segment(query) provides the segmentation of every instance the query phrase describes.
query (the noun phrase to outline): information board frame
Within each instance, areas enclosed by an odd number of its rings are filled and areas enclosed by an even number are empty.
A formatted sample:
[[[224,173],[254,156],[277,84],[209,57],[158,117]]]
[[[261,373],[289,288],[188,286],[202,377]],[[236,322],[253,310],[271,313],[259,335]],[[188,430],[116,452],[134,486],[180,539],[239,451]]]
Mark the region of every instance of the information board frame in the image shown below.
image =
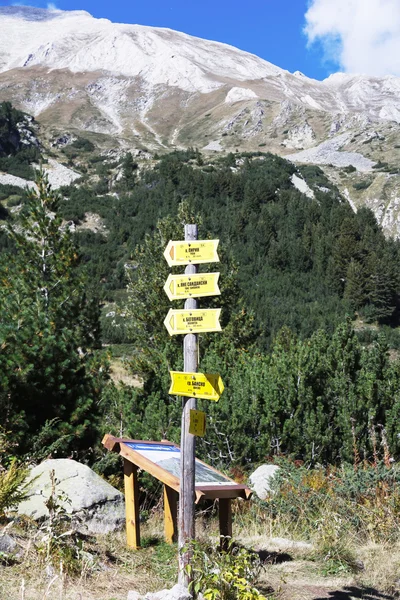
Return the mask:
[[[176,540],[177,530],[177,505],[180,488],[180,479],[172,472],[164,468],[149,458],[143,452],[131,446],[140,445],[144,448],[158,447],[165,448],[174,448],[180,461],[180,447],[172,442],[165,440],[159,442],[115,437],[106,433],[102,442],[105,448],[120,455],[124,460],[124,477],[125,487],[128,547],[140,548],[140,533],[138,495],[137,470],[141,469],[153,476],[164,484],[164,501],[165,533],[166,541],[171,543]],[[200,459],[196,458],[196,464],[210,474],[214,473],[219,483],[202,482],[195,485],[196,505],[203,500],[219,500],[220,536],[232,536],[231,500],[238,498],[248,500],[253,492],[245,485],[236,482]],[[222,482],[221,478],[228,483]]]

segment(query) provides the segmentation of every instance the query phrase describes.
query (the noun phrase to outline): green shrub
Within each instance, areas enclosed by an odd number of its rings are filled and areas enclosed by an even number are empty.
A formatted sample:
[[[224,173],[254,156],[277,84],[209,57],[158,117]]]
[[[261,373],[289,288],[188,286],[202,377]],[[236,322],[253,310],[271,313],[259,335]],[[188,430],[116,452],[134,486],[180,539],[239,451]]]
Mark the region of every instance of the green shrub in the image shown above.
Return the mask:
[[[92,152],[95,148],[94,144],[88,140],[89,139],[79,137],[79,138],[73,141],[71,145],[71,147],[87,152]]]
[[[12,195],[8,198],[7,203],[7,207],[9,208],[17,206],[21,204],[21,200],[22,200],[20,195]]]
[[[20,187],[6,184],[0,184],[0,201],[4,200],[10,197],[11,196],[16,195],[26,197],[26,193],[24,189]]]
[[[388,163],[387,162],[383,162],[379,160],[376,164],[371,167],[374,169],[382,169],[388,167]]]
[[[0,157],[0,170],[13,175],[20,177],[24,179],[33,180],[35,176],[34,168],[31,165],[32,162],[39,162],[41,159],[40,151],[35,147],[28,147],[20,150],[13,155],[2,157]]]
[[[19,465],[18,465],[15,458],[7,469],[2,469],[0,466],[0,518],[3,518],[6,511],[16,507],[20,502],[26,498],[27,492],[27,478],[29,471],[28,469]]]
[[[371,186],[372,182],[371,180],[366,180],[358,182],[357,182],[353,184],[353,188],[356,190],[363,190],[368,188]]]
[[[20,502],[26,498],[27,486],[27,479],[29,471],[27,467],[19,465],[15,458],[10,458],[10,452],[12,452],[12,446],[10,443],[10,435],[0,427],[0,519],[4,518],[6,512],[16,507]]]
[[[192,554],[190,562],[186,569],[189,576],[193,578],[190,588],[196,596],[201,592],[206,600],[267,600],[254,586],[261,568],[261,564],[257,554],[246,549],[238,546],[231,540],[227,551],[221,551],[217,548],[207,548],[194,541],[190,549]]]
[[[397,465],[389,466],[388,453],[385,461],[372,463],[357,463],[358,450],[355,446],[355,465],[346,465],[336,468],[332,467],[311,469],[288,461],[280,462],[282,469],[274,479],[272,483],[274,494],[262,505],[273,520],[285,521],[289,529],[296,535],[313,540],[323,554],[329,545],[332,555],[343,551],[343,560],[351,563],[348,539],[355,536],[363,542],[387,542],[396,543],[400,538],[399,518],[400,514],[400,469]],[[373,444],[376,449],[378,441],[373,438]],[[376,433],[371,430],[371,436],[375,439]],[[382,442],[385,445],[385,435],[383,431]]]

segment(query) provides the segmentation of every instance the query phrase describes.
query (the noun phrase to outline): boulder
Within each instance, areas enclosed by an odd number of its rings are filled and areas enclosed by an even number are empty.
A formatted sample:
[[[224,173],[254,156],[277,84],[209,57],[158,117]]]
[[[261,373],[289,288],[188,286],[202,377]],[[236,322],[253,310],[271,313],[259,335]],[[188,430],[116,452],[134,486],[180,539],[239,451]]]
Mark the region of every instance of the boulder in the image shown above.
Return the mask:
[[[179,584],[178,584],[169,590],[165,589],[155,593],[148,593],[142,597],[138,592],[132,590],[128,592],[128,596],[127,600],[192,600],[192,596],[187,589]]]
[[[45,461],[31,470],[30,477],[31,483],[28,490],[28,498],[18,505],[18,514],[27,515],[36,520],[45,520],[49,514],[45,503],[51,494],[51,485],[50,472],[54,470],[56,481],[56,487],[55,491],[56,501],[71,515],[72,523],[76,529],[84,533],[107,533],[122,528],[125,523],[124,495],[108,483],[87,466],[70,459],[51,459]]]
[[[249,480],[250,488],[255,492],[259,499],[265,500],[271,492],[271,484],[272,480],[281,468],[275,465],[265,464],[259,467],[250,475]]]
[[[191,600],[192,596],[187,589],[179,584],[178,584],[169,590],[165,589],[155,593],[149,593],[145,595],[144,600]]]

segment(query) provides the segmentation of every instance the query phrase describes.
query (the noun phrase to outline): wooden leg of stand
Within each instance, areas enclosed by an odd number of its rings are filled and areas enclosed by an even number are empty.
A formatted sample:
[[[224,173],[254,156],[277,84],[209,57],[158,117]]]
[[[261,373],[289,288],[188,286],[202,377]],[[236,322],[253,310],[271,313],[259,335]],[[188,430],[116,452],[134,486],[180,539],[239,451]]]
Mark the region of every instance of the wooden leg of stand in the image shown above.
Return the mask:
[[[138,467],[133,464],[124,458],[124,482],[125,494],[126,516],[126,521],[127,543],[128,547],[136,549],[140,549],[140,532],[139,509],[139,500],[138,477],[137,475]]]
[[[170,487],[164,484],[164,519],[165,539],[167,543],[171,544],[177,541],[177,515],[178,493]]]
[[[220,544],[221,550],[227,550],[229,545],[230,540],[232,537],[232,517],[231,500],[227,499],[219,498],[219,516],[220,540]]]

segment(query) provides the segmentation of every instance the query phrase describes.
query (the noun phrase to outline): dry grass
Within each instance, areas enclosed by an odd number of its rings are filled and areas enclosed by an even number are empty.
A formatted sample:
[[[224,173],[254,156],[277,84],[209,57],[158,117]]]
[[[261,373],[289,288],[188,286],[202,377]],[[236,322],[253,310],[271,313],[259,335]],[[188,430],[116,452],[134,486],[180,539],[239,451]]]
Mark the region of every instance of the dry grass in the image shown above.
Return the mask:
[[[174,583],[176,576],[176,550],[153,538],[150,546],[139,551],[127,550],[124,531],[103,536],[99,535],[85,541],[84,551],[89,553],[82,558],[80,571],[72,576],[66,574],[62,565],[56,564],[51,569],[41,560],[27,536],[20,536],[21,555],[15,564],[0,566],[0,598],[10,600],[126,600],[128,591],[134,589],[142,593],[159,590]],[[143,530],[143,542],[148,541],[146,528]]]
[[[380,589],[393,594],[400,592],[400,544],[389,546],[374,544],[370,544],[359,548],[358,553],[365,566],[365,569],[362,578],[363,583],[372,587]]]
[[[115,384],[122,383],[127,386],[142,387],[143,383],[140,378],[136,376],[132,376],[129,371],[121,360],[116,359],[112,359],[110,363],[110,376],[112,380]]]
[[[125,532],[85,538],[83,548],[84,554],[80,569],[74,576],[66,574],[59,564],[54,565],[54,571],[48,570],[32,544],[32,533],[20,531],[19,539],[21,554],[14,565],[0,566],[0,598],[10,600],[126,600],[128,591],[134,589],[141,593],[160,590],[175,584],[177,563],[176,548],[163,544],[163,517],[159,509],[142,528],[143,549],[136,551],[126,549]],[[372,544],[358,546],[355,538],[349,540],[356,558],[364,563],[364,569],[356,573],[339,568],[328,569],[326,561],[316,552],[315,545],[299,544],[288,538],[290,532],[283,521],[272,522],[265,518],[260,509],[252,512],[247,504],[239,502],[234,519],[234,536],[242,545],[261,553],[266,565],[256,586],[269,598],[270,590],[274,590],[273,598],[280,600],[318,600],[364,598],[371,600],[396,598],[397,582],[400,577],[400,545],[390,546]],[[204,512],[198,516],[196,525],[197,537],[203,541],[218,543],[218,524],[215,518]],[[93,560],[88,560],[90,554]]]

